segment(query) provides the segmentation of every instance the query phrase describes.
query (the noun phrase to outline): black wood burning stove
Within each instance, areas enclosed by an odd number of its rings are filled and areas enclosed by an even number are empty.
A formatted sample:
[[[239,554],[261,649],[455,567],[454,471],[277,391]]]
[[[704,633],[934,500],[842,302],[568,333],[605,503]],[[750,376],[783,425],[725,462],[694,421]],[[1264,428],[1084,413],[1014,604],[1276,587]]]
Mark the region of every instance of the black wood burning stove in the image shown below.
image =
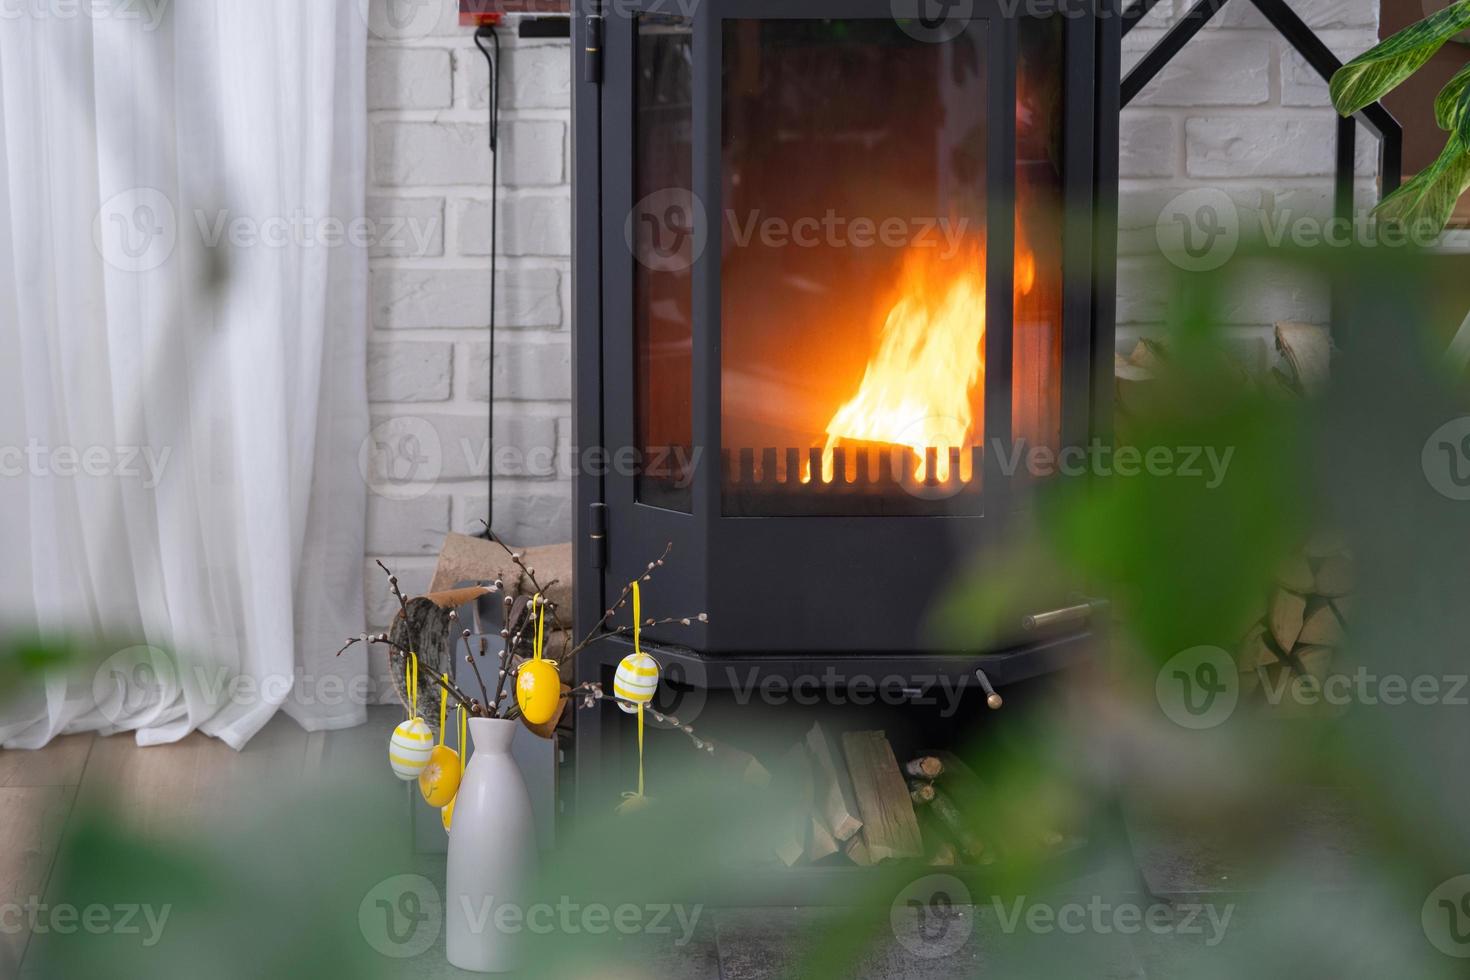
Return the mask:
[[[668,0],[634,0],[573,19],[573,51],[582,52],[573,102],[577,613],[579,633],[672,541],[674,552],[649,601],[665,612],[707,611],[708,624],[643,633],[664,668],[663,691],[726,692],[756,676],[838,668],[843,676],[898,677],[919,699],[941,677],[975,686],[978,665],[999,686],[1054,671],[1087,647],[1086,608],[1067,596],[1016,613],[1016,643],[992,650],[941,651],[922,634],[926,608],[963,560],[982,560],[1027,508],[1030,471],[1006,465],[1018,448],[1056,450],[1106,436],[1110,426],[1120,18],[1086,4],[1025,16],[1001,0],[962,0],[927,17],[916,0],[707,0],[673,12]],[[627,716],[608,705],[577,716],[576,795],[605,797],[628,770]],[[614,641],[578,659],[579,679],[609,682],[624,648]]]
[[[1079,8],[1019,17],[1004,3],[956,3],[937,19],[903,15],[904,0],[706,0],[685,17],[663,2],[621,4],[577,23],[574,48],[588,49],[575,99],[575,255],[578,539],[582,581],[614,594],[671,541],[677,570],[659,585],[660,608],[708,611],[709,624],[647,636],[713,655],[912,653],[932,650],[919,633],[926,604],[953,571],[955,557],[983,555],[1027,502],[1028,469],[1007,467],[1015,450],[1082,445],[1105,427],[1111,397],[1113,224],[1116,155],[1116,21]]]

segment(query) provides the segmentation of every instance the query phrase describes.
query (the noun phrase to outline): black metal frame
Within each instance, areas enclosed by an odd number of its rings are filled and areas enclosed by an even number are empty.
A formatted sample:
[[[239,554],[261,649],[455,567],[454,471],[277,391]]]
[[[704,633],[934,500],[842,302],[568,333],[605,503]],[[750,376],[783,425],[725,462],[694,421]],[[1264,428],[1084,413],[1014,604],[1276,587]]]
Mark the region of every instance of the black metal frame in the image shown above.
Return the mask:
[[[695,469],[691,515],[639,503],[631,474],[578,475],[578,541],[597,537],[606,559],[604,594],[613,593],[672,541],[676,571],[663,577],[658,590],[659,609],[708,612],[709,624],[671,632],[649,631],[649,638],[727,655],[920,652],[931,648],[917,633],[923,609],[960,557],[986,553],[1021,505],[1000,465],[1010,448],[1011,340],[1008,330],[987,333],[985,495],[983,516],[798,517],[756,518],[722,516],[720,492],[720,292],[718,236],[693,268],[695,412],[692,437],[705,454]],[[621,218],[633,207],[633,76],[636,13],[667,8],[656,0],[632,1],[574,25],[580,38],[601,30],[601,85],[577,85],[574,119],[578,173],[599,175],[598,187],[583,179],[576,190],[577,424],[578,446],[633,447],[632,256],[624,245]],[[1111,253],[1110,233],[1092,217],[1108,203],[1110,181],[1099,181],[1094,167],[1116,155],[1116,128],[1108,115],[1097,116],[1097,38],[1109,18],[1074,16],[1067,19],[1066,161],[1063,170],[1066,213],[1062,374],[1063,443],[1079,446],[1106,430],[1109,406],[1104,375],[1112,353],[1111,296],[1094,281],[1099,246]],[[711,215],[721,210],[721,22],[733,18],[891,18],[890,0],[712,0],[696,7],[694,92],[693,191]],[[987,20],[993,70],[988,77],[988,283],[1009,283],[1012,277],[1015,53],[1017,22],[997,0],[977,3],[972,19]],[[987,290],[989,323],[1011,323],[1011,289]],[[779,563],[785,582],[821,583],[821,588],[792,591],[756,571]]]
[[[1402,128],[1381,103],[1372,103],[1352,116],[1338,119],[1336,134],[1334,201],[1334,216],[1341,221],[1352,219],[1356,124],[1361,121],[1379,140],[1381,193],[1385,196],[1398,188],[1401,178],[1402,156]],[[1229,0],[1198,0],[1121,81],[1121,107],[1125,107],[1135,98]],[[1288,4],[1287,0],[1249,0],[1325,82],[1343,65]],[[1146,16],[1159,0],[1138,0],[1123,13],[1122,32],[1124,36]]]

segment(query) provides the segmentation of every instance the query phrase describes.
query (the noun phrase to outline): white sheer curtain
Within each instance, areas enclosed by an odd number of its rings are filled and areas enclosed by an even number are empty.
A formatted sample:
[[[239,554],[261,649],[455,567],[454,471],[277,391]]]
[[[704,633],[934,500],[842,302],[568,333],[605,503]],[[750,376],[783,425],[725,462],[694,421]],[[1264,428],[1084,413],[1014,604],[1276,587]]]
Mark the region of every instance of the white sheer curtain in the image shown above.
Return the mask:
[[[0,628],[70,636],[110,657],[0,700],[0,744],[31,748],[75,730],[134,731],[140,744],[173,741],[198,728],[239,748],[282,707],[309,729],[360,724],[365,659],[355,651],[333,657],[344,636],[361,631],[365,488],[357,457],[368,427],[365,386],[366,254],[359,224],[365,197],[365,28],[358,0],[141,0],[132,4],[30,4],[0,27]]]

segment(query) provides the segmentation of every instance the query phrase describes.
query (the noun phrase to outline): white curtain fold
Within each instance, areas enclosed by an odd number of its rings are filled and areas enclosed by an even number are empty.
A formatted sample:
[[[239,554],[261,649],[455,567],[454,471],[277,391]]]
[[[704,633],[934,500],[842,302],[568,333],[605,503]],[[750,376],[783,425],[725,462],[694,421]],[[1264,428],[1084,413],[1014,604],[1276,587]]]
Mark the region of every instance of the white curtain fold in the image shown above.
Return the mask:
[[[333,656],[345,636],[361,631],[365,488],[357,458],[368,428],[365,382],[367,250],[351,231],[365,209],[365,29],[358,0],[193,0],[177,5],[85,5],[80,16],[29,16],[0,22],[0,547],[0,628],[73,637],[102,657],[0,701],[0,745],[25,749],[77,730],[134,731],[140,744],[173,741],[198,728],[239,748],[282,707],[309,730],[361,724],[367,663],[359,650]]]

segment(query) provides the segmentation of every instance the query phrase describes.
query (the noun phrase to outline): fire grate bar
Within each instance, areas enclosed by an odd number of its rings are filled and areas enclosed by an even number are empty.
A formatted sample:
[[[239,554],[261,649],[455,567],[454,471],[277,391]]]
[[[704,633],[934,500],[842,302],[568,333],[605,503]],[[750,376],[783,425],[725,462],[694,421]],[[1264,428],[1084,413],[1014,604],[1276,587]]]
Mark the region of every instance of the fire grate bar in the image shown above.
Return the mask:
[[[774,447],[726,449],[722,450],[722,477],[725,488],[747,491],[764,489],[815,495],[869,494],[907,486],[962,491],[978,490],[983,475],[983,447],[926,447],[921,469],[907,447],[839,446],[832,449],[832,480],[824,479],[823,448]],[[941,479],[939,463],[942,451],[945,455],[947,475]],[[968,455],[968,476],[961,465],[964,454]]]

